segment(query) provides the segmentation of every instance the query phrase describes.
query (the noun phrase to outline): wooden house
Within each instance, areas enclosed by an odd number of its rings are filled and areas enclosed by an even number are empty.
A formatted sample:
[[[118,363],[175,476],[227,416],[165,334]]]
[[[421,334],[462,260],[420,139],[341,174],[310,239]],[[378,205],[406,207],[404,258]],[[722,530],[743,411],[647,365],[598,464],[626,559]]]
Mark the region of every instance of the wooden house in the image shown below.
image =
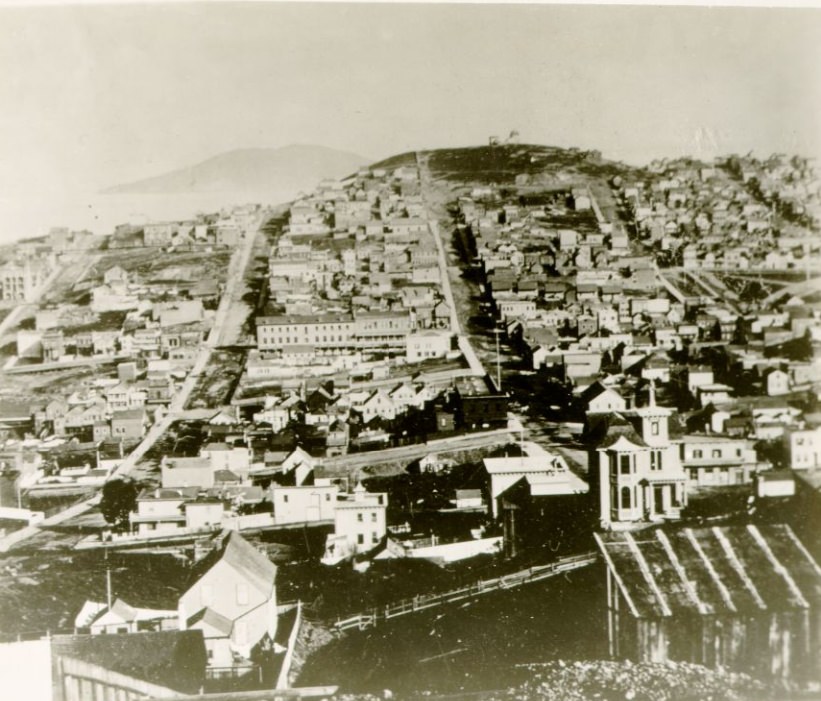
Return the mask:
[[[277,626],[276,579],[276,566],[236,532],[230,532],[223,536],[217,548],[194,565],[191,576],[192,584],[180,598],[178,606],[180,627],[185,630],[201,630],[204,636],[210,665],[227,667],[234,666],[235,657],[250,658],[253,650],[274,640]]]
[[[787,525],[749,525],[692,529],[686,528],[673,531],[611,532],[594,536],[606,562],[607,580],[609,649],[612,656],[646,662],[684,661],[749,674],[759,678],[780,679],[804,684],[821,681],[821,568]]]

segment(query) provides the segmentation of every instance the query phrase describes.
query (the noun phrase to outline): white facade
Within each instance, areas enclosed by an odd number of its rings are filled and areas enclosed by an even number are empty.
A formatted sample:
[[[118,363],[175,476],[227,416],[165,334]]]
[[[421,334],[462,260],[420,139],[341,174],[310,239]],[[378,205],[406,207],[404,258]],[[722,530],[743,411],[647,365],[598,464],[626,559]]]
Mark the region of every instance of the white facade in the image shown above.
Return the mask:
[[[408,334],[406,341],[406,347],[407,361],[411,363],[418,362],[429,359],[445,357],[451,349],[451,336],[450,332],[444,331],[423,331],[420,332]]]
[[[369,551],[378,545],[387,534],[386,520],[387,502],[387,493],[368,493],[360,484],[354,491],[353,499],[337,502],[334,515],[335,528],[334,533],[328,536],[325,555],[322,561],[327,564],[333,564],[349,557]]]
[[[337,485],[321,486],[282,486],[274,485],[271,489],[274,517],[276,524],[315,522],[334,520],[338,489]]]
[[[681,509],[686,503],[686,474],[681,465],[678,446],[670,442],[668,432],[669,409],[656,406],[652,400],[650,406],[623,413],[632,426],[609,431],[606,439],[591,456],[590,472],[596,471],[599,491],[600,521],[603,527],[617,528],[643,521],[655,521],[679,518]]]
[[[746,484],[751,482],[758,468],[757,454],[750,441],[722,437],[689,435],[685,437],[680,444],[680,456],[683,466],[687,473],[690,486],[717,486],[739,484]]]
[[[813,429],[799,430],[793,430],[785,432],[782,439],[786,450],[788,463],[792,469],[809,469],[821,467],[821,426]]]

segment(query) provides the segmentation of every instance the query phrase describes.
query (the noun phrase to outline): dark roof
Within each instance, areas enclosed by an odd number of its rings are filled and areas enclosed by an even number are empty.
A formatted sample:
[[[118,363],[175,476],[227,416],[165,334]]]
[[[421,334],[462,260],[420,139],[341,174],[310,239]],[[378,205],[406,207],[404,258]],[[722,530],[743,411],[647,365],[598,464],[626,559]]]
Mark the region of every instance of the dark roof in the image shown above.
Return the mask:
[[[579,396],[584,403],[588,403],[592,400],[610,389],[604,385],[599,381],[595,381],[586,388]],[[618,393],[615,389],[614,392]]]
[[[204,683],[207,656],[201,631],[162,631],[115,635],[81,635],[59,636],[52,638],[52,651],[55,656],[65,657],[100,666],[111,671],[139,679],[183,693],[196,694]]]
[[[679,530],[668,534],[659,529],[632,534],[613,532],[596,535],[596,540],[631,614],[639,618],[656,618],[696,613],[702,615],[746,615],[766,611],[804,610],[821,606],[821,568],[787,525],[778,524],[765,526],[735,526]]]
[[[620,414],[615,412],[601,415],[592,414],[588,416],[588,424],[585,430],[585,440],[593,444],[596,448],[605,449],[616,443],[622,436],[638,447],[647,447],[647,445],[629,421]]]

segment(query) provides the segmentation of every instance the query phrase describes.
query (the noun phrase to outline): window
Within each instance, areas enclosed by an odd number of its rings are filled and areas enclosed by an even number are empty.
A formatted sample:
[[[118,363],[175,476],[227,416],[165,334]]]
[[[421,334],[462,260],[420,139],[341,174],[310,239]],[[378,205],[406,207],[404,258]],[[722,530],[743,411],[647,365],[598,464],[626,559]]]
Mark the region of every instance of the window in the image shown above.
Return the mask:
[[[630,474],[631,470],[631,455],[620,455],[619,459],[620,467],[620,474]]]
[[[377,544],[379,540],[379,538],[377,532],[372,532],[371,536],[371,540],[372,544]]]
[[[326,493],[325,496],[325,501],[328,502],[331,500],[331,496],[330,493]]]
[[[739,448],[737,448],[736,451],[736,455],[737,457],[741,457],[742,455],[742,450]]]
[[[245,583],[238,583],[236,586],[236,593],[237,605],[244,606],[248,604],[249,598],[248,585]]]
[[[655,436],[659,435],[660,430],[659,423],[658,421],[652,421],[651,424],[651,434]]]
[[[362,533],[358,534],[357,535],[357,543],[360,545],[364,544],[364,534],[360,534]]]
[[[289,497],[286,493],[284,496],[283,494],[283,501],[284,503],[288,503],[289,499]]]
[[[375,512],[371,513],[371,521],[372,523],[376,523],[377,521],[377,514],[378,513]]]
[[[621,490],[621,509],[631,509],[631,489],[628,487],[623,487]]]
[[[697,449],[693,451],[693,458],[699,459],[703,457],[703,451],[699,449]]]
[[[658,450],[653,450],[650,455],[651,459],[651,470],[662,470],[662,451]]]
[[[720,449],[714,449],[712,452],[712,458],[721,458],[722,454],[722,453]]]
[[[363,522],[363,515],[362,513],[358,513],[357,516],[357,521],[359,522]]]

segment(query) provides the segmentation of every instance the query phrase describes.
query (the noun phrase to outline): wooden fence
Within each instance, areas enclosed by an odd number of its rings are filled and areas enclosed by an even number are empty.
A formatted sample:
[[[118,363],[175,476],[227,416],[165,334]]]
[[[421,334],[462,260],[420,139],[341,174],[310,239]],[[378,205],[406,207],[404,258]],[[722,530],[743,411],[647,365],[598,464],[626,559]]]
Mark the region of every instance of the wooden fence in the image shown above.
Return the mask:
[[[583,554],[564,558],[548,565],[534,567],[496,578],[479,581],[464,587],[446,592],[418,596],[381,607],[376,607],[349,617],[337,620],[334,625],[334,629],[339,632],[354,629],[363,630],[394,618],[455,602],[461,601],[497,591],[510,589],[539,581],[592,564],[597,558],[595,551]]]

